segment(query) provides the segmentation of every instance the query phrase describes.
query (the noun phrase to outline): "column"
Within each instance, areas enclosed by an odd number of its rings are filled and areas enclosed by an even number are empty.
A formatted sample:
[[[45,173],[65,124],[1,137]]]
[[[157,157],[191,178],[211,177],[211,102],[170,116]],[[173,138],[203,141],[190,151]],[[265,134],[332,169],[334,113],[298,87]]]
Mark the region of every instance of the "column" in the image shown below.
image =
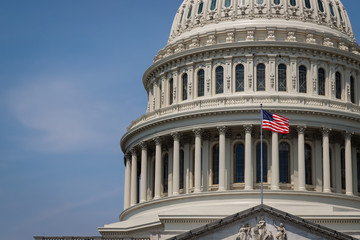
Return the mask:
[[[332,192],[331,191],[331,181],[330,162],[330,157],[329,138],[329,134],[331,130],[326,128],[324,128],[322,129],[323,139],[323,192],[328,193]]]
[[[253,190],[253,176],[252,157],[252,135],[251,137],[252,129],[252,125],[246,125],[244,126],[245,132],[245,190]]]
[[[346,195],[353,195],[353,185],[352,180],[353,182],[352,165],[352,156],[351,141],[352,133],[348,132],[346,132],[345,135],[345,166],[346,184]]]
[[[159,199],[161,196],[161,179],[162,177],[161,172],[162,167],[161,154],[161,141],[160,137],[156,137],[154,140],[156,145],[155,160],[155,192],[154,199]]]
[[[171,134],[174,140],[173,145],[173,195],[179,195],[179,186],[180,174],[179,176],[180,170],[180,134],[177,132]]]
[[[272,183],[271,189],[274,190],[279,190],[279,181],[280,177],[279,170],[279,148],[278,133],[274,132],[272,132],[272,177],[271,175]]]
[[[221,126],[223,127],[218,127],[219,133],[219,189],[217,190],[222,191],[226,190],[225,189],[225,169],[226,165],[225,156],[226,158],[225,151],[225,146],[226,148],[225,140],[225,136],[227,128],[226,126]]]
[[[192,131],[195,133],[195,160],[194,158],[195,163],[194,164],[195,168],[194,173],[195,171],[195,177],[194,192],[197,193],[201,191],[201,138],[202,130],[200,129],[196,129]]]
[[[168,152],[168,196],[172,196],[173,194],[173,147],[169,147]]]
[[[137,201],[138,184],[137,167],[137,153],[136,149],[131,149],[132,158],[131,171],[131,206],[136,205]]]
[[[131,161],[129,157],[125,155],[125,178],[124,195],[124,210],[130,207],[130,198],[131,180]]]
[[[148,180],[147,174],[148,168],[147,163],[148,161],[147,146],[145,142],[141,142],[140,145],[142,150],[141,161],[141,187],[140,198],[140,202],[145,202],[147,199],[147,178]]]
[[[306,178],[305,171],[305,142],[304,135],[305,127],[301,126],[299,126],[297,127],[298,135],[298,162],[299,168],[298,166],[298,171],[299,177],[298,175],[299,185],[299,191],[304,191],[306,190],[305,183],[305,176]]]

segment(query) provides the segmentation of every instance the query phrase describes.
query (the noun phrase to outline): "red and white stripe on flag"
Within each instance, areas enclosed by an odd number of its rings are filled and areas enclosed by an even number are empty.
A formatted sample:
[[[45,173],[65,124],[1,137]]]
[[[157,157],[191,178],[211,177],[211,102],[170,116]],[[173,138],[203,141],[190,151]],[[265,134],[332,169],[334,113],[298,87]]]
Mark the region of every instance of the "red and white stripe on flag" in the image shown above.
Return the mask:
[[[289,119],[279,115],[275,114],[273,114],[264,110],[263,111],[262,128],[265,129],[271,130],[271,131],[284,134],[288,134],[289,132]]]

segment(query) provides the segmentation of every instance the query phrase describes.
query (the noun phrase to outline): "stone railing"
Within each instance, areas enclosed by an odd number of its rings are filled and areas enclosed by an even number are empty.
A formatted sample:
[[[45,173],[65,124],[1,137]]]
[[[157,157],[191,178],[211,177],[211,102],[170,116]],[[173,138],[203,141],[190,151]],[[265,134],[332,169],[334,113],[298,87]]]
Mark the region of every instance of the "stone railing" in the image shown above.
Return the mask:
[[[188,111],[201,110],[214,109],[218,108],[224,110],[227,108],[239,107],[239,109],[247,109],[258,106],[260,103],[265,104],[270,108],[274,106],[279,107],[303,107],[309,109],[314,109],[314,108],[340,111],[352,113],[360,114],[360,107],[357,105],[336,100],[304,96],[289,96],[269,95],[257,96],[251,95],[253,96],[231,96],[227,97],[211,98],[200,100],[195,100],[178,104],[176,104],[153,111],[146,114],[131,123],[127,130],[131,130],[131,129],[149,121],[157,118],[179,113],[185,113]]]
[[[105,240],[109,239],[120,240],[150,240],[150,238],[103,238],[100,236],[80,237],[82,236],[65,236],[59,237],[41,236],[34,236],[34,240]]]

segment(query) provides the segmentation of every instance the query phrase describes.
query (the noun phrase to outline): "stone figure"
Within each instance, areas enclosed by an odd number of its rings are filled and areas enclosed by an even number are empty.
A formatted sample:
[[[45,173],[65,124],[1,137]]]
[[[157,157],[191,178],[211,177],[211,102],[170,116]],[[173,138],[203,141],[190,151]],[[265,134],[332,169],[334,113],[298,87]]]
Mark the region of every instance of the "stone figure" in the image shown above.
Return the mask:
[[[247,240],[249,239],[251,230],[249,224],[245,224],[247,225],[243,225],[240,229],[238,234],[236,240]]]
[[[266,229],[266,223],[264,219],[262,217],[261,219],[257,225],[253,228],[253,235],[255,240],[273,240],[273,236],[271,232]]]
[[[276,230],[277,228],[277,232],[276,239],[279,240],[287,240],[286,230],[283,223],[280,223],[280,226],[275,225]]]

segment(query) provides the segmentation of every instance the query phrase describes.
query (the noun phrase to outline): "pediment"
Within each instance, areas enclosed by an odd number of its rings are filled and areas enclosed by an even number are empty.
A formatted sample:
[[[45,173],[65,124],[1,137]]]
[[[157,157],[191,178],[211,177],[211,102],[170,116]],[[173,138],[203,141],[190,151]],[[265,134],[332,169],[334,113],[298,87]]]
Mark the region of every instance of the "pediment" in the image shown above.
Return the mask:
[[[304,239],[319,240],[336,240],[355,239],[347,235],[335,231],[317,224],[313,223],[279,210],[263,205],[258,206],[220,220],[169,239],[176,240],[190,239],[209,240],[292,240],[300,240]]]

